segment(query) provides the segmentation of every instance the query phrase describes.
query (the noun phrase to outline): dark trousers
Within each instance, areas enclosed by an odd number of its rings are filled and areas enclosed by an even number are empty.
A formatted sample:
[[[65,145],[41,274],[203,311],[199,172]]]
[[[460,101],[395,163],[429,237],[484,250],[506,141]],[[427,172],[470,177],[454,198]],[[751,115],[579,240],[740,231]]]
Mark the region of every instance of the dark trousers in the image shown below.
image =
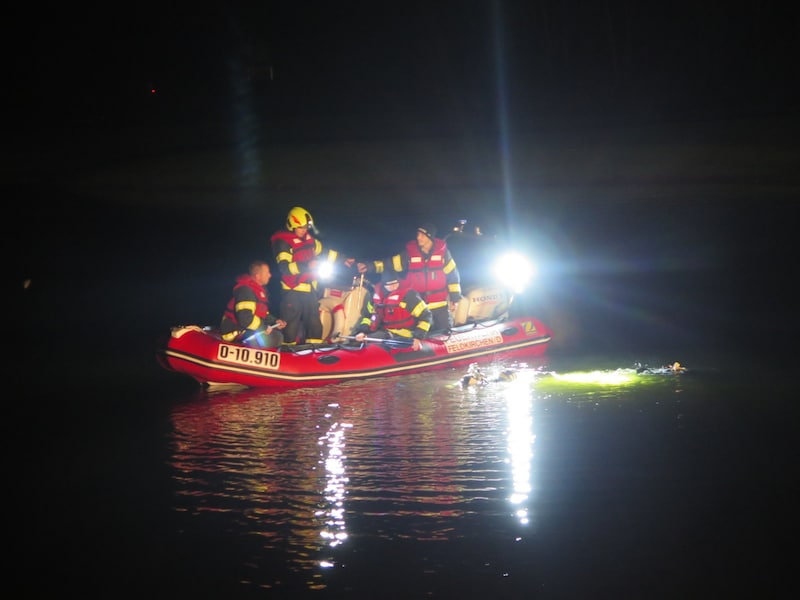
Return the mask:
[[[283,336],[286,343],[321,342],[323,329],[320,317],[318,297],[315,292],[284,291],[281,298],[280,317],[287,323],[283,331]]]
[[[444,306],[431,310],[432,317],[431,332],[436,331],[446,331],[450,329],[452,325],[451,321],[451,317],[448,306]]]

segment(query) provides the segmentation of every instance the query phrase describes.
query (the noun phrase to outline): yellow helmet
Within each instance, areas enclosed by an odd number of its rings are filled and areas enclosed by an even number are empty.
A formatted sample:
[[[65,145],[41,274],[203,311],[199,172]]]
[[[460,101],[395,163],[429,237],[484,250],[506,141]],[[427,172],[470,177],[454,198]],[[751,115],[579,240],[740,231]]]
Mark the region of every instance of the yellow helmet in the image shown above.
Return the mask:
[[[307,210],[298,206],[294,206],[289,212],[287,217],[286,226],[289,231],[294,231],[295,228],[302,227],[306,227],[314,231],[313,218]]]

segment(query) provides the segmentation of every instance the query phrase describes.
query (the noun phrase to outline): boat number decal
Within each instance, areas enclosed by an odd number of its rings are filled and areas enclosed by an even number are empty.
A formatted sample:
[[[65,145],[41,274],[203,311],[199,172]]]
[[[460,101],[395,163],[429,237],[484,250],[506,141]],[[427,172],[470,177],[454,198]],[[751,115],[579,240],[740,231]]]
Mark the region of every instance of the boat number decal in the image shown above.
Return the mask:
[[[232,345],[220,344],[218,349],[217,360],[248,366],[255,366],[277,370],[280,366],[280,353],[253,348]]]
[[[444,343],[448,353],[455,353],[482,347],[485,347],[504,343],[502,336],[498,331],[477,331],[463,334],[459,334],[458,339],[450,339]]]

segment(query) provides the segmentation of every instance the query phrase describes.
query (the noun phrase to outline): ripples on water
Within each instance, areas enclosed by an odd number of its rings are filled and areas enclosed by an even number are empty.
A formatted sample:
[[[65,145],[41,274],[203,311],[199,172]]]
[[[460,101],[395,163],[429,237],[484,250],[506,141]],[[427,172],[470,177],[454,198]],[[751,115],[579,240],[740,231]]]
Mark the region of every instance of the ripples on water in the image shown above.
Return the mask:
[[[562,378],[557,374],[530,367],[515,369],[513,379],[500,381],[490,373],[484,385],[463,386],[460,372],[451,371],[290,391],[240,390],[199,391],[195,398],[172,409],[171,466],[175,489],[175,509],[183,528],[220,532],[236,556],[239,586],[284,591],[336,589],[362,594],[389,581],[411,595],[429,594],[442,585],[441,579],[457,576],[468,588],[472,576],[488,587],[508,584],[509,577],[519,585],[531,586],[528,542],[537,525],[536,506],[556,503],[543,488],[552,475],[546,461],[536,466],[537,436],[557,439],[551,414],[570,406],[576,409],[623,403],[669,403],[672,410],[682,390],[679,377],[653,377],[648,381],[631,369],[616,372],[614,382]],[[457,575],[449,572],[453,559],[460,563]]]

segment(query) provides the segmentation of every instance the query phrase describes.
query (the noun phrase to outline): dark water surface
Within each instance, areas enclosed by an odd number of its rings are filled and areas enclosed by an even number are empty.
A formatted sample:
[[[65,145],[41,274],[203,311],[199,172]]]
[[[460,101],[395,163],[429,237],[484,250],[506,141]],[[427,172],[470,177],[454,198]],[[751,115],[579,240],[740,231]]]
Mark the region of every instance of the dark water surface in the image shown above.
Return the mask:
[[[71,201],[39,213],[37,237],[13,263],[34,284],[18,296],[18,346],[10,359],[11,392],[6,412],[9,584],[29,591],[103,598],[127,593],[199,598],[265,597],[438,598],[710,598],[739,594],[786,598],[794,586],[790,554],[797,497],[794,307],[772,265],[789,250],[788,198],[770,203],[698,194],[636,205],[605,197],[566,202],[522,200],[513,223],[540,264],[539,286],[517,298],[515,309],[540,316],[557,334],[546,364],[519,369],[515,380],[463,390],[456,370],[296,391],[206,391],[155,364],[155,339],[177,324],[216,323],[238,272],[254,257],[268,257],[267,237],[281,224],[289,202],[259,221],[225,208],[195,212],[164,206],[94,208],[77,225],[61,226]],[[367,198],[352,198],[339,214],[320,202],[318,220],[331,241],[357,254],[396,249],[421,217],[444,227],[454,219],[492,216],[499,208],[481,202],[426,213],[428,189],[404,218],[370,210]],[[636,363],[659,367],[676,361],[689,369],[683,374],[636,374]],[[588,383],[563,379],[594,372]],[[598,382],[611,374],[628,378],[623,382]],[[33,197],[21,200],[36,214]]]
[[[464,390],[455,371],[277,393],[260,390],[212,392],[165,385],[110,384],[97,389],[52,389],[50,394],[25,398],[10,473],[13,564],[33,570],[35,583],[25,576],[18,583],[55,593],[74,591],[93,597],[119,593],[168,593],[183,597],[475,597],[522,598],[711,597],[743,592],[781,598],[791,587],[789,555],[796,486],[795,403],[788,374],[745,373],[732,363],[708,365],[681,375],[639,375],[632,369],[598,369],[589,383],[560,380],[590,371],[559,357],[547,369],[520,369],[515,380]],[[597,376],[625,376],[625,383],[598,383]]]

